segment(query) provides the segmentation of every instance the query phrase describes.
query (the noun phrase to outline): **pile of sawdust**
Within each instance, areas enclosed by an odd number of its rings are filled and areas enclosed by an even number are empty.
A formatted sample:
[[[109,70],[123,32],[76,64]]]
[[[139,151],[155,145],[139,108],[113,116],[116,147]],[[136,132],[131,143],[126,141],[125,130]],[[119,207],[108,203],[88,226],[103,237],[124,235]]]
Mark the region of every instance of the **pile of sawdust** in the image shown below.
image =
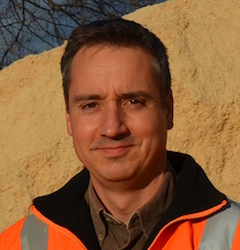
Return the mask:
[[[238,86],[240,77],[240,2],[236,0],[229,1],[221,0],[217,2],[213,0],[174,0],[157,5],[146,7],[128,15],[125,18],[139,22],[157,34],[162,40],[168,49],[173,81],[173,88],[175,99],[175,124],[173,130],[169,132],[168,149],[190,153],[201,164],[216,187],[231,197],[240,200],[240,184],[239,179],[240,175],[238,167],[240,146],[240,91]],[[36,56],[29,56],[14,63],[0,72],[0,181],[0,231],[28,213],[28,209],[34,197],[45,194],[57,189],[73,176],[82,167],[75,155],[71,140],[66,133],[64,115],[64,104],[61,86],[61,78],[59,64],[64,47],[60,47]]]

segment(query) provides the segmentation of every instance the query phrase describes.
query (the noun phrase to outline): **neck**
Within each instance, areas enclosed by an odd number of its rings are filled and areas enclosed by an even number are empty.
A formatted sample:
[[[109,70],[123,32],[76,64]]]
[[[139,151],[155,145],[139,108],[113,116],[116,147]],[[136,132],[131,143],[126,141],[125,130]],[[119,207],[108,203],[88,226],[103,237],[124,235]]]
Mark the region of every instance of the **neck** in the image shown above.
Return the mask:
[[[107,209],[113,216],[127,225],[130,218],[137,210],[143,206],[154,196],[156,192],[160,187],[164,177],[164,172],[163,172],[157,176],[150,182],[145,186],[135,188],[131,186],[124,184],[118,183],[114,183],[114,185],[101,185],[92,177],[91,177],[93,185],[98,196],[104,205]]]

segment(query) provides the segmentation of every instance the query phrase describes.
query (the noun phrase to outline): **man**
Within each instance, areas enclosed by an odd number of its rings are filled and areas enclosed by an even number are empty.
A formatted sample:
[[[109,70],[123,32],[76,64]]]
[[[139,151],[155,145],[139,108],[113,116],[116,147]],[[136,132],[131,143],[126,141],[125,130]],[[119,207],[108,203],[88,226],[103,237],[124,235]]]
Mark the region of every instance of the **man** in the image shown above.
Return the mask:
[[[74,30],[70,38],[61,62],[66,109],[67,130],[73,141],[76,153],[86,168],[61,189],[54,193],[34,200],[31,214],[4,232],[0,238],[0,249],[148,249],[240,249],[240,207],[214,188],[196,162],[188,155],[166,151],[167,130],[173,127],[173,101],[171,89],[171,81],[166,51],[160,40],[153,34],[138,24],[121,19],[94,22]]]

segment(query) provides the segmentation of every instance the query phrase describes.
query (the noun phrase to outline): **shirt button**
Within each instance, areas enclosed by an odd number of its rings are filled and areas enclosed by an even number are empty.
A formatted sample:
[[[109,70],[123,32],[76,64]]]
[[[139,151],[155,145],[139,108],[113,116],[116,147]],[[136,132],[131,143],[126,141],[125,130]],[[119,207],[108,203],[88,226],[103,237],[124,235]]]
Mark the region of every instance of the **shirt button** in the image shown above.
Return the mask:
[[[103,240],[103,234],[98,234],[98,238],[100,242],[101,241]]]
[[[112,223],[112,220],[108,217],[107,216],[106,220],[108,223]]]

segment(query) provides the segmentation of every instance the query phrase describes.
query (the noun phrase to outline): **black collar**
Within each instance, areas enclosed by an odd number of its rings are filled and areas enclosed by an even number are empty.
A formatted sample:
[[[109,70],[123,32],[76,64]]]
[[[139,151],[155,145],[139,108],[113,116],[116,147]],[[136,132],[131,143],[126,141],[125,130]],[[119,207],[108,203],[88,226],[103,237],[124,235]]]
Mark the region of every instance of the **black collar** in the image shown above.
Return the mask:
[[[149,246],[161,228],[169,222],[179,216],[203,211],[216,205],[222,202],[227,197],[215,189],[199,165],[195,162],[193,158],[188,155],[174,152],[168,152],[168,160],[174,168],[177,174],[174,198],[172,203],[157,225],[148,241],[146,248]],[[36,198],[33,203],[42,214],[54,222],[68,229],[76,235],[85,245],[89,249],[95,250],[100,249],[90,214],[89,208],[84,198],[84,195],[87,189],[89,181],[89,172],[85,169],[71,179],[66,185],[57,191],[47,196]]]

